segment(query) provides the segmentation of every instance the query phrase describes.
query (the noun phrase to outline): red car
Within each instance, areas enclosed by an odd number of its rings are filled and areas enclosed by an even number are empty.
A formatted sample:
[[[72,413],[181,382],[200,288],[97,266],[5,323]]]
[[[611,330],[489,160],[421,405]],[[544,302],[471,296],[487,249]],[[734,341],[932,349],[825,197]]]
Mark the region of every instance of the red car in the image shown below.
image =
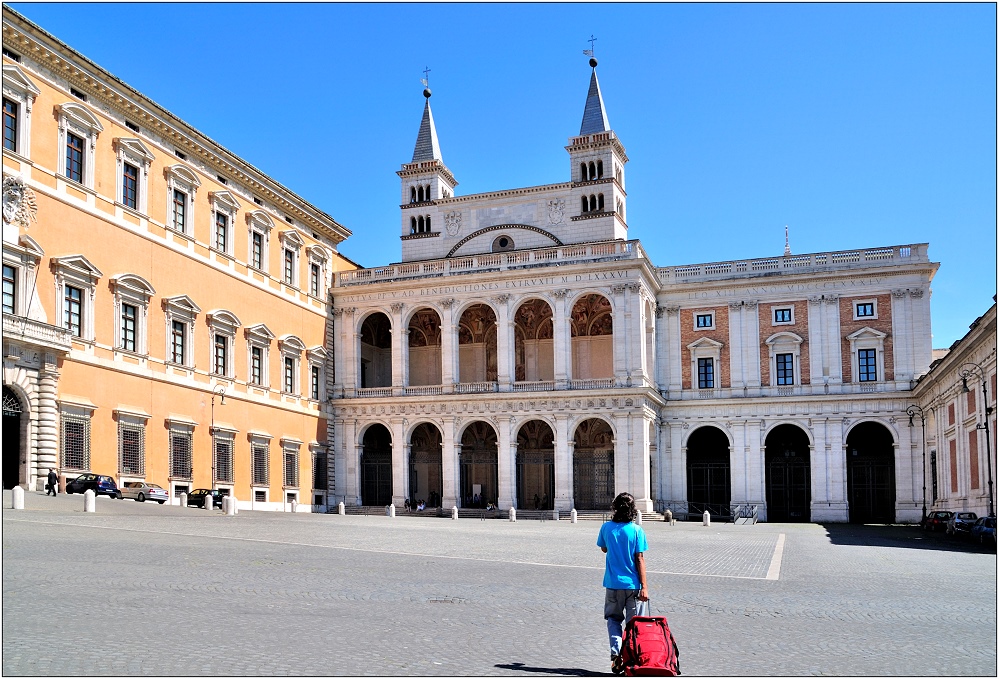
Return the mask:
[[[952,518],[954,512],[948,511],[933,511],[928,514],[923,527],[928,530],[933,531],[942,530],[946,530],[948,521]]]

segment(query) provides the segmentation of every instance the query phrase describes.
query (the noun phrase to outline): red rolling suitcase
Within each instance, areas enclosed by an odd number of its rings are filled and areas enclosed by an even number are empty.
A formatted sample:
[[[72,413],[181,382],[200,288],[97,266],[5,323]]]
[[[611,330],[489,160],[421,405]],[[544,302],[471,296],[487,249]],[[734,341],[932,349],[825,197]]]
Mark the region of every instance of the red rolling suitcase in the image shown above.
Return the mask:
[[[625,676],[677,676],[681,674],[679,664],[679,651],[675,640],[672,635],[665,616],[637,615],[629,620],[626,626],[622,643],[621,657]],[[649,603],[645,601],[644,612],[650,613]]]

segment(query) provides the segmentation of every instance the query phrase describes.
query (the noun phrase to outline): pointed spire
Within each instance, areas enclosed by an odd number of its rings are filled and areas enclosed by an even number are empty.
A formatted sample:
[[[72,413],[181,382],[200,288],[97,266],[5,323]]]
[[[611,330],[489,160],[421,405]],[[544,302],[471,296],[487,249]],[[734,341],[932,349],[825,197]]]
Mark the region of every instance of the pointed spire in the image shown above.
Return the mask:
[[[604,107],[596,73],[597,60],[593,57],[588,61],[593,69],[591,77],[579,136],[600,132],[609,131],[610,127]]]
[[[429,101],[431,90],[427,88],[423,91],[426,98],[425,107],[411,163],[435,160],[442,160],[435,125]]]

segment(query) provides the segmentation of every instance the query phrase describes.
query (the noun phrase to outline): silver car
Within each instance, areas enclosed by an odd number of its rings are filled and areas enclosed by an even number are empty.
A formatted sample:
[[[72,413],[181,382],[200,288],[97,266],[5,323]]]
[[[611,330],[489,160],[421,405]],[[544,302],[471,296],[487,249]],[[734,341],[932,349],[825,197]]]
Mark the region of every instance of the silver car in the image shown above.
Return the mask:
[[[951,535],[955,535],[962,534],[966,536],[970,534],[970,530],[978,518],[976,513],[972,512],[954,512],[953,516],[948,521],[946,530],[946,534]]]
[[[167,491],[158,485],[140,481],[130,481],[123,484],[120,488],[121,497],[124,499],[133,499],[139,502],[144,502],[148,499],[163,504],[168,500],[168,495]]]

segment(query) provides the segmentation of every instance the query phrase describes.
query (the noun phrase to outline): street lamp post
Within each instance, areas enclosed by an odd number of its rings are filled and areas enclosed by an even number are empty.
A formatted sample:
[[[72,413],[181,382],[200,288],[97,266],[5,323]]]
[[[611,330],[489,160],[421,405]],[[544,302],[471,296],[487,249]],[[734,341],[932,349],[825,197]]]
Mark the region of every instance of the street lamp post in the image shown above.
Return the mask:
[[[925,440],[925,416],[923,410],[920,406],[914,404],[905,409],[909,417],[909,424],[910,428],[914,426],[914,417],[917,416],[921,419],[922,444],[922,518],[921,525],[925,525],[927,513],[926,498],[926,462],[925,453],[926,449]]]
[[[989,516],[995,517],[994,503],[993,480],[991,461],[991,437],[989,429],[989,418],[994,410],[988,406],[988,398],[986,384],[986,375],[984,369],[977,363],[966,363],[960,367],[960,373],[962,380],[962,393],[969,393],[968,377],[972,376],[980,379],[983,394],[984,424],[976,424],[976,429],[985,431],[986,437],[989,501]]]
[[[220,405],[224,405],[224,395],[226,390],[226,386],[221,384],[216,386],[213,392],[211,402],[211,416],[212,424],[210,434],[212,438],[211,451],[211,466],[212,470],[211,487],[214,490],[216,483],[216,453],[214,443],[215,426],[214,413],[215,402],[216,396],[220,397]],[[208,502],[213,501],[209,497]]]

